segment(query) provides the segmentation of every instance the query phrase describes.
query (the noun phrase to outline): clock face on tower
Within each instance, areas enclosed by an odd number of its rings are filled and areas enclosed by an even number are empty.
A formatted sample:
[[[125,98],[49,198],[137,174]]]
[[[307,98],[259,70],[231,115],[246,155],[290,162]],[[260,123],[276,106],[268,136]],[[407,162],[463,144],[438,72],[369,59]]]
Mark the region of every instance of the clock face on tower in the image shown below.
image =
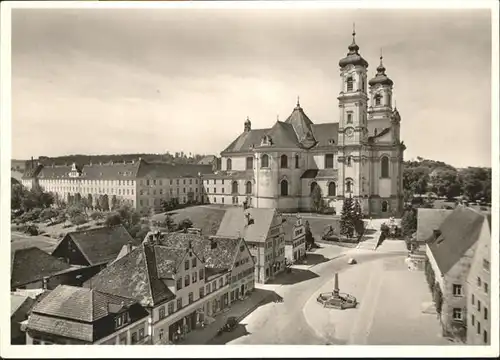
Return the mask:
[[[354,129],[350,127],[346,129],[345,132],[346,136],[351,137],[354,135]]]

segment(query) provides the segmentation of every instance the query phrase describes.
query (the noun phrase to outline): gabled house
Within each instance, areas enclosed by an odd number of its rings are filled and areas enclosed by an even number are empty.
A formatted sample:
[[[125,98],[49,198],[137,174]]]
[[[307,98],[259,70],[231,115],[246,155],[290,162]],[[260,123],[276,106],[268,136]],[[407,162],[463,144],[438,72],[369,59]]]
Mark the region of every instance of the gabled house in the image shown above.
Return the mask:
[[[291,263],[303,259],[306,255],[306,241],[305,237],[306,233],[305,228],[305,224],[302,218],[298,215],[294,218],[291,217],[286,220],[292,224],[287,224],[290,229],[290,233],[286,235],[285,242],[285,255],[287,260]]]
[[[482,230],[486,219],[484,215],[470,208],[458,206],[427,239],[426,254],[434,275],[436,284],[440,288],[443,300],[441,314],[441,322],[444,334],[465,341],[466,333],[466,316],[467,304],[466,283],[478,241],[482,236],[486,236]]]
[[[255,281],[259,283],[265,283],[280,273],[285,269],[285,245],[283,225],[283,218],[275,209],[261,208],[251,208],[245,209],[241,207],[236,207],[227,209],[216,236],[235,238],[242,237],[245,241],[249,249],[255,264]]]
[[[443,222],[454,210],[442,209],[433,209],[419,208],[417,214],[417,226],[416,239],[418,244],[424,246],[426,241],[432,239],[434,231],[438,230],[440,226]]]
[[[226,283],[230,284],[228,293],[222,295],[222,300],[218,305],[215,301],[211,307],[208,303],[205,309],[205,314],[211,316],[229,305],[236,300],[242,299],[254,289],[254,263],[249,249],[244,239],[231,237],[212,236],[207,239],[199,234],[179,233],[165,233],[162,237],[161,243],[166,246],[173,247],[180,246],[187,246],[191,245],[195,252],[201,257],[206,269],[206,289],[208,293],[210,288],[219,285]]]
[[[108,263],[116,258],[124,246],[129,244],[133,244],[134,240],[122,225],[110,227],[101,227],[87,230],[71,232],[64,237],[52,253],[52,255],[65,261],[69,264],[89,267],[90,266],[103,268]]]
[[[57,258],[50,255],[36,247],[29,247],[31,248],[20,249],[11,253],[11,290],[22,289],[33,289],[47,287],[49,286],[48,281],[57,275],[74,270],[71,266],[65,262]]]
[[[467,279],[465,292],[467,296],[467,345],[487,345],[491,344],[491,290],[492,286],[491,277],[491,214],[486,214],[486,221],[483,221],[476,248]]]
[[[84,286],[108,293],[135,299],[148,310],[150,324],[147,332],[151,336],[153,344],[165,344],[175,341],[177,336],[189,332],[200,325],[204,320],[204,309],[206,302],[219,299],[222,294],[227,292],[227,283],[217,283],[206,291],[205,284],[205,267],[201,259],[191,247],[178,247],[173,248],[161,245],[159,237],[150,234],[142,244],[121,258],[109,265],[93,278],[86,282]]]
[[[91,289],[61,285],[49,293],[37,304],[33,308],[26,324],[26,344],[31,345],[45,345],[49,344],[66,345],[83,345],[102,344],[109,345],[148,344],[147,327],[148,312],[135,300],[105,293]]]

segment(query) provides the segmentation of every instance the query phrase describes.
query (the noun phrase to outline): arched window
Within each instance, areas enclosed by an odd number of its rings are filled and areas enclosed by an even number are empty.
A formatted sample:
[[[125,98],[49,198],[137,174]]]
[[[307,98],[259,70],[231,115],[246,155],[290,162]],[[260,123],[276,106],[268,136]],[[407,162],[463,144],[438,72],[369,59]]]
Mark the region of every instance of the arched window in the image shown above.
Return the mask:
[[[299,168],[299,156],[297,153],[295,156],[295,168]]]
[[[382,96],[380,94],[376,94],[375,97],[375,105],[381,105],[381,100]]]
[[[352,157],[351,156],[347,156],[347,166],[351,166]]]
[[[282,180],[281,183],[281,196],[288,196],[288,184],[287,180]]]
[[[381,159],[381,177],[384,178],[388,178],[389,176],[389,160],[387,156],[383,156]]]
[[[347,123],[349,123],[347,124],[352,123],[352,113],[348,113],[347,116]]]
[[[246,169],[248,170],[252,170],[253,168],[253,157],[247,157],[246,160]]]
[[[334,182],[330,182],[328,188],[328,196],[336,196],[336,184]]]
[[[353,183],[352,179],[347,179],[346,182],[346,190],[345,192],[349,193],[353,191]]]
[[[237,194],[238,192],[238,183],[237,181],[233,181],[232,184],[232,192],[233,194]]]
[[[269,156],[267,154],[263,154],[265,155],[262,155],[261,160],[261,167],[264,168],[268,168],[269,166]]]
[[[288,160],[287,156],[283,154],[280,159],[280,164],[281,168],[287,168],[288,166]]]
[[[310,190],[311,194],[312,194],[314,190],[318,185],[316,182],[312,182],[310,186]]]
[[[352,76],[348,76],[346,81],[347,83],[347,91],[352,91],[353,89],[353,80]]]
[[[381,209],[384,213],[388,211],[388,203],[387,201],[383,201],[382,204],[382,209]]]
[[[231,159],[227,159],[226,166],[227,169],[225,170],[229,171],[232,170],[232,161]]]
[[[246,194],[252,194],[252,183],[251,181],[247,181],[246,186]]]

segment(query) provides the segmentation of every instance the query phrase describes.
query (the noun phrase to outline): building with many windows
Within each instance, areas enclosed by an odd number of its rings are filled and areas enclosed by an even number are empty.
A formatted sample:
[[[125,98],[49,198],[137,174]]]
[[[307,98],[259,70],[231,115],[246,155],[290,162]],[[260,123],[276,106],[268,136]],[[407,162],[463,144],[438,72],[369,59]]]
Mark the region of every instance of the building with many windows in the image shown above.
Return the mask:
[[[253,263],[243,239],[207,239],[198,234],[154,232],[147,235],[145,241],[139,246],[109,265],[93,278],[86,282],[84,286],[112,294],[133,298],[140,302],[149,312],[149,325],[147,334],[151,336],[153,344],[175,343],[185,335],[198,328],[210,318],[218,315],[231,305],[232,299],[231,293],[235,294],[232,284],[233,276],[237,279],[236,285],[245,292],[253,290]]]
[[[491,266],[491,215],[489,214],[483,222],[480,231],[478,238],[477,245],[466,283],[467,305],[467,344],[472,345],[489,345],[491,342]]]
[[[440,319],[444,334],[461,340],[466,341],[470,326],[467,322],[467,311],[472,301],[472,294],[466,294],[471,287],[467,285],[470,280],[470,269],[474,262],[475,253],[479,243],[485,241],[491,241],[491,235],[489,231],[487,219],[485,215],[467,207],[459,205],[437,226],[426,242],[426,255],[433,272],[435,280],[435,287],[439,286],[443,299]],[[478,301],[483,301],[484,295]],[[476,268],[476,274],[480,271]],[[478,305],[479,310],[482,305]]]
[[[140,158],[139,160],[126,163],[92,164],[64,166],[56,165],[52,166],[34,165],[26,170],[22,179],[22,184],[28,188],[32,188],[34,184],[38,184],[46,191],[56,194],[61,200],[68,201],[68,196],[79,197],[94,207],[103,207],[101,199],[106,198],[108,207],[112,207],[116,198],[122,203],[127,203],[138,209],[160,209],[162,200],[166,201],[173,198],[177,199],[181,204],[189,202],[199,202],[203,201],[201,177],[214,171],[212,165],[195,165],[189,164],[183,165],[148,162]]]
[[[303,219],[298,215],[294,218],[288,218],[287,221],[294,221],[293,226],[289,235],[285,239],[285,253],[287,261],[294,262],[303,259],[306,255],[306,236],[305,225]]]
[[[316,124],[308,117],[299,102],[285,121],[276,121],[272,127],[264,129],[252,129],[250,119],[245,120],[242,133],[221,152],[221,168],[216,174],[204,177],[204,193],[206,202],[221,204],[240,204],[244,201],[256,208],[274,208],[288,212],[311,209],[311,193],[318,186],[326,206],[340,214],[344,197],[349,196],[359,200],[364,213],[371,216],[384,216],[400,214],[403,206],[402,181],[402,169],[404,146],[400,139],[400,114],[393,104],[393,82],[387,75],[381,58],[374,77],[368,80],[368,63],[361,56],[353,35],[353,41],[346,56],[339,61],[341,85],[338,101],[339,111],[336,122]]]
[[[242,237],[248,246],[255,265],[255,281],[259,283],[265,283],[280,273],[285,269],[285,243],[283,225],[283,217],[276,209],[258,208],[251,208],[235,207],[227,210],[217,232],[217,236],[238,238]]]

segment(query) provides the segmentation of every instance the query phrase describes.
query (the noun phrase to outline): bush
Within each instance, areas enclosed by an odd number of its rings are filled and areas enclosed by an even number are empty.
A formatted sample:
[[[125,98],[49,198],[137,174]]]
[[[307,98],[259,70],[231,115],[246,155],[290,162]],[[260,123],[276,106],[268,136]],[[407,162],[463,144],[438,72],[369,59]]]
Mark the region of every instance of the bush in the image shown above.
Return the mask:
[[[90,218],[93,220],[99,220],[104,219],[105,216],[104,213],[97,211],[90,213]]]
[[[69,220],[75,225],[81,225],[87,223],[87,220],[85,216],[81,215],[75,215]]]
[[[32,236],[35,236],[39,234],[39,230],[37,226],[33,224],[28,226],[27,227],[25,231],[28,234]]]

